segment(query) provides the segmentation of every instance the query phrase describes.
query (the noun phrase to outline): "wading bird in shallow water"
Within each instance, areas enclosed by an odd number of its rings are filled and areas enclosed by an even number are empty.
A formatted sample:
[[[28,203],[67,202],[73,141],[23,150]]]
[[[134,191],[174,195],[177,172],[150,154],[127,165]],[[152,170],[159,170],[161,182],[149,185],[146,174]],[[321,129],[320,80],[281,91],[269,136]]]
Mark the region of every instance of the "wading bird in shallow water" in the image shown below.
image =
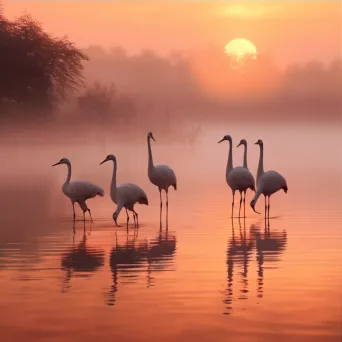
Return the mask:
[[[177,189],[177,182],[176,177],[174,172],[171,168],[166,165],[160,165],[154,166],[153,161],[150,138],[151,139],[155,140],[151,132],[149,132],[147,136],[148,152],[148,176],[151,183],[158,187],[160,194],[160,217],[162,213],[162,198],[161,193],[163,189],[166,194],[166,201],[167,213],[168,211],[168,188],[172,185],[176,191]]]
[[[244,146],[244,152],[243,163],[243,167],[248,170],[247,159],[247,141],[244,139],[243,138],[237,146],[238,147],[242,145]],[[243,191],[244,197],[243,195],[244,211],[244,218],[245,216],[245,203],[246,191],[247,190]],[[241,205],[241,198],[240,200],[240,207]],[[251,175],[253,178],[254,181],[254,178],[252,174]],[[239,211],[239,217],[240,215],[240,209]],[[255,185],[255,180],[254,183]]]
[[[259,139],[255,144],[260,145],[260,152],[258,168],[257,175],[257,190],[255,195],[250,204],[252,208],[255,212],[260,213],[255,210],[255,205],[257,201],[261,194],[263,194],[265,198],[265,220],[268,214],[269,219],[270,203],[270,196],[280,190],[284,190],[285,193],[287,193],[288,189],[286,181],[284,177],[277,172],[272,170],[270,171],[264,172],[263,161],[263,141]],[[267,196],[268,198],[268,205],[267,202]]]
[[[246,192],[249,187],[253,191],[255,191],[255,182],[253,177],[249,170],[243,167],[237,167],[233,168],[232,151],[232,139],[230,135],[226,135],[217,143],[221,143],[223,141],[229,141],[229,149],[228,160],[226,170],[226,180],[232,191],[233,198],[232,203],[232,212],[231,217],[233,217],[234,203],[234,196],[237,189],[240,193],[240,197],[239,218],[240,216],[241,207],[242,201],[242,192]]]
[[[121,185],[117,187],[116,175],[117,173],[117,161],[115,155],[108,155],[100,164],[100,165],[108,161],[113,161],[114,166],[113,169],[112,180],[110,188],[110,196],[113,202],[117,204],[117,208],[113,215],[114,222],[118,227],[117,219],[122,208],[126,208],[127,222],[127,229],[128,227],[129,219],[128,210],[132,211],[134,220],[135,226],[138,227],[138,213],[134,210],[134,206],[136,203],[148,205],[148,200],[146,195],[144,191],[138,186],[134,184],[129,183]]]
[[[87,206],[85,202],[89,199],[98,196],[104,197],[104,190],[98,186],[88,181],[74,181],[70,182],[71,176],[71,165],[70,161],[66,158],[62,158],[59,162],[51,166],[54,166],[63,164],[67,165],[68,171],[67,178],[65,182],[62,187],[62,190],[65,195],[70,198],[73,208],[73,218],[75,222],[76,217],[74,205],[76,201],[82,210],[83,212],[83,218],[85,222],[85,212],[88,211],[92,222],[93,221],[90,209]]]

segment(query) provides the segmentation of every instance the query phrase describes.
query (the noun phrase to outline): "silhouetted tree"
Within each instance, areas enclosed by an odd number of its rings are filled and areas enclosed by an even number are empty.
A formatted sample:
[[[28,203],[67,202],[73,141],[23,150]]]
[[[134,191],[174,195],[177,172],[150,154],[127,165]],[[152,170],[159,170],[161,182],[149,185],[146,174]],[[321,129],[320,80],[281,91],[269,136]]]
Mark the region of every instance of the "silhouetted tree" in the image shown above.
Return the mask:
[[[16,104],[34,106],[45,108],[50,108],[63,99],[82,82],[83,61],[87,60],[85,54],[75,47],[66,37],[62,38],[53,37],[46,33],[40,24],[27,14],[13,21],[7,20],[3,15],[0,9],[0,89],[0,105],[8,101]]]

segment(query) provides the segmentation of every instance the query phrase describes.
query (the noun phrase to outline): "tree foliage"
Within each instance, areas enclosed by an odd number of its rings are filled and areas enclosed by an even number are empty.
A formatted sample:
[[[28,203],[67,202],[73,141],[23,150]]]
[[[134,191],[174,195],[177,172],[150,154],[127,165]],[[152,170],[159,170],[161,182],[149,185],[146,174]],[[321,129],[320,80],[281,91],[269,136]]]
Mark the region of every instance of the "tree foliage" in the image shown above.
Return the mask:
[[[41,25],[37,22],[29,15],[25,15],[13,21],[11,21],[4,17],[0,8],[0,103],[9,102],[21,105],[52,107],[62,100],[82,82],[83,61],[87,60],[86,55],[74,46],[66,37],[62,38],[53,37],[44,31]]]

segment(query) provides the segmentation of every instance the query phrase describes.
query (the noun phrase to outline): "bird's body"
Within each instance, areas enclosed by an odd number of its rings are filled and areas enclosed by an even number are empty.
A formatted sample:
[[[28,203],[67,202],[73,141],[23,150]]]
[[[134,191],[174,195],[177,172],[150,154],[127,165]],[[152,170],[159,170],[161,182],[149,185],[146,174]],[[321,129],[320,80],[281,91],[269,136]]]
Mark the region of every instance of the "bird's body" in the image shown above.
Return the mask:
[[[285,178],[277,172],[272,170],[266,172],[260,177],[257,191],[259,191],[266,196],[270,196],[276,192],[282,189],[286,192],[287,192],[287,184]]]
[[[246,193],[247,189],[252,189],[250,190],[255,191],[255,182],[253,176],[247,168],[243,167],[237,167],[233,168],[232,151],[232,138],[227,134],[223,139],[219,141],[219,143],[226,140],[229,141],[229,149],[228,160],[226,170],[226,180],[228,184],[232,190],[233,197],[232,206],[232,216],[233,218],[234,200],[234,196],[236,191],[240,191],[240,197],[239,218],[240,216],[241,207],[242,201],[242,193]]]
[[[173,186],[176,191],[177,189],[177,182],[175,174],[173,170],[171,169],[166,165],[158,165],[152,167],[148,174],[150,180],[152,184],[165,191],[167,191],[170,186]]]
[[[112,180],[110,188],[110,196],[113,202],[117,204],[117,208],[113,215],[114,220],[117,225],[117,218],[122,208],[126,208],[127,220],[127,225],[129,221],[128,210],[133,212],[134,222],[135,220],[138,227],[138,215],[134,209],[134,206],[136,203],[148,205],[148,201],[146,193],[138,186],[134,184],[130,183],[122,184],[118,186],[116,180],[117,168],[117,164],[116,157],[112,155],[108,155],[104,161],[101,164],[109,160],[113,161],[114,166],[113,171]]]
[[[173,170],[169,166],[165,165],[154,165],[153,161],[150,138],[151,139],[155,140],[151,132],[149,132],[147,136],[148,154],[148,176],[151,183],[158,187],[160,194],[160,219],[162,212],[162,200],[161,193],[163,189],[166,194],[166,201],[167,213],[168,211],[168,190],[171,185],[177,191],[177,181],[176,176]]]
[[[74,221],[76,217],[74,206],[75,203],[78,203],[84,214],[88,211],[92,221],[91,210],[87,207],[86,200],[93,198],[97,196],[104,197],[104,190],[100,187],[92,182],[86,181],[74,181],[70,182],[71,176],[71,164],[69,160],[63,157],[59,162],[53,165],[54,166],[58,165],[63,164],[67,165],[68,169],[68,173],[67,178],[65,182],[62,187],[62,190],[65,195],[70,198],[73,206],[73,213]]]
[[[251,173],[245,168],[241,166],[237,167],[236,167],[229,171],[226,175],[226,179],[227,183],[231,188],[234,191],[246,191],[250,188],[252,190],[254,190],[254,179]]]
[[[256,144],[260,145],[260,153],[258,169],[257,174],[257,190],[255,195],[251,202],[251,207],[255,212],[255,205],[257,201],[261,194],[263,194],[265,198],[265,219],[268,211],[268,216],[269,218],[270,204],[270,196],[282,189],[286,194],[288,190],[287,183],[284,177],[277,172],[272,170],[270,171],[264,172],[263,163],[263,142],[259,139]],[[267,203],[267,197],[268,199],[268,206]]]
[[[99,196],[103,197],[104,195],[104,190],[98,186],[88,181],[73,181],[69,183],[65,183],[62,187],[62,190],[65,195],[75,202],[81,202],[94,197]]]

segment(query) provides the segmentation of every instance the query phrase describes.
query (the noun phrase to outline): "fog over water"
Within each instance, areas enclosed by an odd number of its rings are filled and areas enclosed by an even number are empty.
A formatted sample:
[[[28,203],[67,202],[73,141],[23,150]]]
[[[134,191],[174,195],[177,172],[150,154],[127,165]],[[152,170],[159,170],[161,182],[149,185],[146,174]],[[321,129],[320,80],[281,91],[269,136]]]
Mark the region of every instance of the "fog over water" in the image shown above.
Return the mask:
[[[156,124],[152,129],[126,126],[122,129],[79,125],[79,129],[56,125],[54,129],[14,128],[3,132],[1,140],[2,167],[0,173],[1,194],[0,245],[0,326],[4,340],[51,341],[89,341],[99,337],[105,342],[113,339],[153,341],[193,340],[207,341],[209,337],[219,341],[226,341],[228,336],[237,341],[274,340],[337,341],[341,335],[341,173],[341,161],[335,153],[341,143],[340,126],[325,124],[276,124],[236,122],[189,122],[187,127],[178,126],[167,132]],[[233,137],[233,166],[242,165],[243,148],[235,148],[242,138],[248,139],[248,168],[256,176],[259,148],[253,142],[263,138],[265,149],[265,170],[275,169],[285,176],[289,189],[287,194],[280,192],[272,196],[270,227],[265,229],[264,217],[254,213],[249,206],[253,193],[247,192],[246,219],[230,219],[231,191],[224,180],[229,143],[216,144],[226,133]],[[118,184],[131,182],[143,187],[149,199],[149,206],[136,205],[141,227],[136,235],[133,226],[116,228],[112,218],[115,207],[108,196],[113,166],[109,164],[98,165],[109,154],[116,155],[118,162]],[[105,197],[88,200],[95,223],[77,221],[73,231],[72,206],[61,190],[66,174],[66,166],[50,167],[63,157],[69,158],[72,164],[72,180],[91,180],[105,189]],[[152,144],[154,163],[171,165],[177,175],[178,189],[169,193],[169,217],[167,231],[164,212],[161,232],[159,218],[159,192],[147,178],[147,151],[146,134],[151,129],[157,142]],[[123,210],[117,221],[124,226],[126,218]],[[255,207],[263,213],[263,197]],[[78,220],[83,214],[76,205]]]

